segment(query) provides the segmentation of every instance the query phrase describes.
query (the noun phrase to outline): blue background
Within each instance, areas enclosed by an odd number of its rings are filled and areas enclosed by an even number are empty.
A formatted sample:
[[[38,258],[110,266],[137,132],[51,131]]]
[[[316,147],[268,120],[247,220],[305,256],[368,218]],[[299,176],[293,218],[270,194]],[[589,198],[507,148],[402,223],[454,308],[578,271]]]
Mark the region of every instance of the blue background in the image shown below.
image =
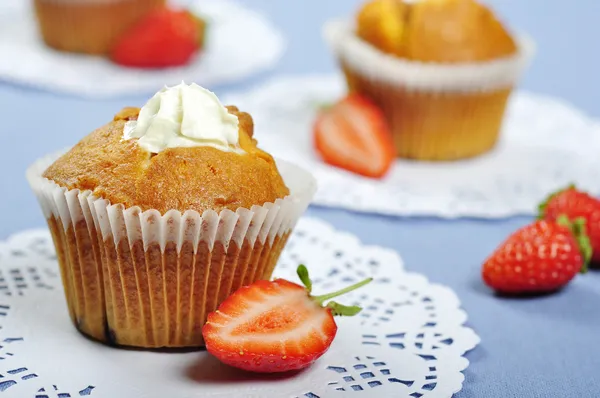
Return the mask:
[[[469,315],[469,323],[483,339],[481,345],[466,356],[472,363],[465,373],[464,389],[455,397],[499,397],[600,397],[598,333],[600,329],[600,272],[595,272],[579,277],[561,293],[546,297],[516,300],[497,298],[481,284],[479,271],[482,261],[509,233],[531,220],[523,217],[492,221],[469,219],[446,221],[430,218],[398,218],[356,214],[340,210],[312,208],[307,213],[359,236],[366,244],[376,244],[397,249],[405,260],[407,268],[427,275],[432,281],[448,285],[456,291]],[[92,101],[41,92],[0,82],[0,168],[3,180],[0,201],[0,239],[22,229],[43,226],[44,221],[24,178],[25,169],[35,159],[48,152],[73,144],[89,131],[103,124],[123,105],[143,105],[146,96],[97,101]],[[595,116],[600,115],[600,80],[597,75],[600,66],[597,41],[600,36],[600,2],[593,0],[562,1],[546,0],[495,0],[490,3],[512,27],[529,32],[538,42],[538,55],[522,84],[525,89],[562,97]],[[213,88],[220,96],[229,90],[250,87],[277,73],[315,73],[332,72],[337,68],[321,39],[320,30],[322,23],[330,17],[352,14],[360,2],[356,0],[246,0],[245,4],[262,11],[274,21],[287,36],[289,47],[285,56],[275,69],[238,84]]]

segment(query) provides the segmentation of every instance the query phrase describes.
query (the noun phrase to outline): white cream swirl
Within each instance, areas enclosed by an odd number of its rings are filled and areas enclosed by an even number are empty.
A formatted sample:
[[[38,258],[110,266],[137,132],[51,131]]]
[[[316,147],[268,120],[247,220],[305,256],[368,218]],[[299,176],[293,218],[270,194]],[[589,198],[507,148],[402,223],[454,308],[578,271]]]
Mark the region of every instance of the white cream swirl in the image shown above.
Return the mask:
[[[123,139],[128,140],[138,137],[138,144],[147,151],[153,153],[158,153],[168,148],[205,146],[209,146],[225,151],[243,152],[239,145],[239,122],[237,116],[230,114],[214,93],[196,84],[187,85],[182,83],[173,87],[166,87],[153,96],[140,111],[137,121],[131,121],[127,123],[124,130]]]

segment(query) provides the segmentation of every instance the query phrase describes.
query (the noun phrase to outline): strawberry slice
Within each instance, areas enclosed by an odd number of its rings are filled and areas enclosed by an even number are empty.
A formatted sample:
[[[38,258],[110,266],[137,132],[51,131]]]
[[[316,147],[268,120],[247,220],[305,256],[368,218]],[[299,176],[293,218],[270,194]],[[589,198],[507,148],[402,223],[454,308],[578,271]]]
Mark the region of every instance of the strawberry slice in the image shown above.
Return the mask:
[[[330,301],[324,306],[324,302],[363,286],[373,279],[368,279],[334,293],[318,296],[311,296],[312,285],[306,267],[302,265],[298,267],[298,274],[305,287],[282,279],[271,281],[261,280],[249,286],[242,287],[223,302],[218,310],[208,315],[208,320],[202,330],[207,350],[221,361],[231,366],[249,371],[265,373],[283,372],[308,367],[328,350],[337,332],[337,327],[333,315],[352,316],[360,312],[362,308],[355,306],[346,306]]]
[[[366,177],[381,178],[389,171],[395,157],[394,146],[388,126],[380,109],[369,100],[357,94],[351,94],[335,104],[321,111],[314,124],[314,146],[324,161],[329,164]]]
[[[111,53],[111,61],[123,66],[145,68],[159,68],[181,66],[190,62],[192,58],[204,44],[204,33],[206,26],[204,21],[185,10],[174,10],[167,8],[158,8],[150,13],[143,19],[128,30],[116,43]]]

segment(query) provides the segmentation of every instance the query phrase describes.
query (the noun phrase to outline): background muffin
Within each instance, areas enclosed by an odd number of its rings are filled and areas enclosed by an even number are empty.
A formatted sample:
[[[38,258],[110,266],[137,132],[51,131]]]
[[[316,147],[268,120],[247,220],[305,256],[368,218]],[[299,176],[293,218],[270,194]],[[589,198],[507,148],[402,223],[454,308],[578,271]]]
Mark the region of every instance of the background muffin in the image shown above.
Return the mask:
[[[34,0],[36,13],[41,33],[45,43],[49,46],[58,50],[72,52],[100,55],[104,55],[108,53],[115,41],[119,37],[131,26],[141,19],[152,9],[164,5],[167,0]]]
[[[508,97],[531,55],[531,45],[527,40],[515,41],[489,9],[473,0],[425,0],[417,2],[404,2],[400,0],[373,0],[363,6],[357,15],[355,26],[339,21],[328,23],[326,35],[345,72],[350,90],[358,92],[370,98],[381,107],[390,123],[398,156],[422,160],[454,160],[478,155],[491,149],[497,141]]]
[[[271,156],[257,148],[250,116],[233,107],[223,108],[213,94],[196,86],[182,86],[161,91],[140,111],[130,107],[117,114],[112,122],[92,133],[63,156],[39,160],[28,172],[28,179],[41,204],[55,242],[71,318],[79,330],[95,339],[113,344],[142,347],[186,347],[203,345],[201,330],[208,314],[236,289],[259,279],[269,279],[290,233],[315,191],[314,179],[307,173],[287,163],[276,164]],[[182,109],[183,116],[169,113],[164,109]]]

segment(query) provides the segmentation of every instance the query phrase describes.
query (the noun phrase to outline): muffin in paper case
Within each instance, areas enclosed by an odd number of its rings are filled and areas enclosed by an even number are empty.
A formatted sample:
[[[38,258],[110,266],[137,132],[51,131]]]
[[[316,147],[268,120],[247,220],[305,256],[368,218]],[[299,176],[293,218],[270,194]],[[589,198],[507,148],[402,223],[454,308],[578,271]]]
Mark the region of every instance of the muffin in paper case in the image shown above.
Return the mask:
[[[491,61],[449,64],[413,61],[384,53],[358,37],[353,24],[343,20],[332,20],[325,25],[324,36],[341,66],[351,92],[358,92],[370,98],[382,109],[389,123],[393,137],[396,151],[399,157],[419,160],[436,161],[454,160],[476,156],[492,149],[498,140],[508,99],[519,78],[530,62],[535,52],[535,46],[532,40],[526,36],[517,37],[517,51],[515,55]]]
[[[41,176],[59,154],[37,160],[27,171],[27,178],[40,204],[54,241],[70,316],[76,328],[86,335],[108,344],[149,348],[172,347],[197,347],[203,345],[201,330],[209,313],[234,291],[257,280],[270,278],[282,251],[297,221],[308,206],[316,190],[316,181],[309,173],[287,162],[278,161],[277,165],[290,193],[287,197],[261,206],[216,212],[210,209],[204,212],[170,210],[163,214],[156,210],[143,211],[138,207],[127,208],[92,195],[90,191],[68,190]]]

